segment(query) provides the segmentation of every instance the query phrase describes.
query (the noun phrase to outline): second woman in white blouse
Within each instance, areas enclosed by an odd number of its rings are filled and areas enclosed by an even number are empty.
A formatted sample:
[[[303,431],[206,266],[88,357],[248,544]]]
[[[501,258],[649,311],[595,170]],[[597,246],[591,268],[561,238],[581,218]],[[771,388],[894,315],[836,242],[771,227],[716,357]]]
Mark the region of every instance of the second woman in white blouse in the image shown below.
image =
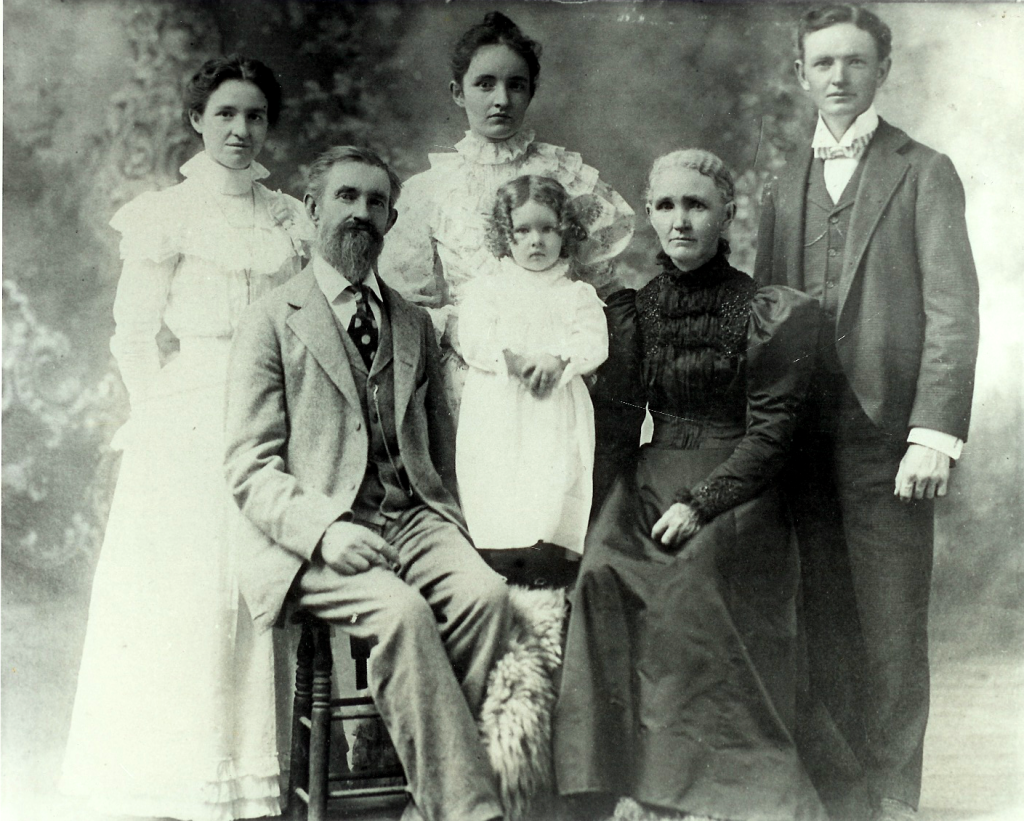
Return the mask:
[[[525,115],[538,85],[540,47],[505,16],[494,11],[462,35],[451,55],[453,101],[465,111],[470,129],[451,153],[430,154],[431,168],[404,183],[398,221],[390,233],[380,260],[380,272],[389,284],[431,313],[440,340],[452,410],[457,411],[466,369],[457,334],[458,313],[465,286],[475,278],[493,273],[497,264],[485,241],[488,218],[497,188],[524,174],[549,177],[560,183],[574,201],[574,208],[588,233],[579,251],[578,278],[592,285],[602,297],[617,289],[611,260],[626,248],[634,231],[634,212],[621,196],[600,179],[597,169],[585,164],[579,154],[535,139],[533,130],[522,129]]]

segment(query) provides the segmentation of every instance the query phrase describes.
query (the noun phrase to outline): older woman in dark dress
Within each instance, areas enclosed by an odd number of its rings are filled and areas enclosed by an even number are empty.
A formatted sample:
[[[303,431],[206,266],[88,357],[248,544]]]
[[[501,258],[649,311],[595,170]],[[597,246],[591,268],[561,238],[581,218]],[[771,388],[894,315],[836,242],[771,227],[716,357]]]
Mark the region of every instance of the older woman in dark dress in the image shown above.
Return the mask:
[[[554,736],[558,783],[581,819],[606,817],[620,798],[630,797],[654,814],[688,813],[735,821],[811,821],[825,816],[799,761],[793,744],[796,558],[774,477],[783,465],[812,360],[818,313],[814,302],[791,288],[758,288],[751,278],[727,264],[728,245],[720,236],[734,216],[733,183],[720,158],[692,148],[658,158],[650,173],[646,208],[662,246],[659,274],[638,292],[622,291],[608,299],[613,351],[597,382],[603,406],[624,408],[604,430],[637,444],[645,404],[655,420],[652,442],[630,453],[588,535],[573,606]]]

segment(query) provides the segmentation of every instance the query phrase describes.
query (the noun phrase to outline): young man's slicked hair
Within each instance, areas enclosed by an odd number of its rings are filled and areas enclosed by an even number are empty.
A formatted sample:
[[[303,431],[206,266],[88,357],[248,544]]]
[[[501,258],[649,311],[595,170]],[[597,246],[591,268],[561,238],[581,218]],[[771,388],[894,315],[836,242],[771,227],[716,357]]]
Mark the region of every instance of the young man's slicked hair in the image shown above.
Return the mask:
[[[888,25],[872,12],[856,5],[848,4],[830,4],[813,8],[802,17],[798,26],[797,35],[798,57],[803,58],[805,38],[809,34],[841,23],[851,23],[871,35],[875,42],[879,60],[884,60],[890,56],[892,43],[892,32]]]

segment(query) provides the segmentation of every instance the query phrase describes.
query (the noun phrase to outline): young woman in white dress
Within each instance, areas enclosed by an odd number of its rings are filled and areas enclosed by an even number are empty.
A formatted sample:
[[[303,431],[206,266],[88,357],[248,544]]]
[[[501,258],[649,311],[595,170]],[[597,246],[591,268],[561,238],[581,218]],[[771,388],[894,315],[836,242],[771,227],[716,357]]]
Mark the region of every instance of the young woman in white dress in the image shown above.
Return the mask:
[[[485,242],[487,222],[497,189],[525,173],[556,179],[575,201],[575,209],[587,231],[587,240],[579,247],[577,276],[595,287],[600,297],[618,289],[611,260],[626,248],[634,231],[634,212],[620,195],[600,179],[597,169],[585,164],[578,153],[535,140],[534,132],[522,126],[538,84],[540,47],[505,16],[494,11],[463,34],[451,53],[451,91],[455,104],[465,111],[469,126],[465,138],[455,145],[455,153],[430,154],[430,169],[410,178],[403,186],[403,194],[397,206],[400,217],[388,236],[379,264],[380,273],[391,286],[431,313],[440,340],[452,409],[456,412],[467,367],[458,342],[457,321],[464,288],[469,281],[494,271],[496,263]]]
[[[492,565],[512,583],[538,587],[565,586],[573,580],[583,546],[591,504],[595,439],[593,406],[583,378],[604,362],[608,352],[608,337],[603,305],[592,285],[571,278],[575,255],[586,235],[575,215],[568,192],[554,179],[528,175],[501,186],[497,193],[487,240],[499,265],[494,275],[474,279],[464,287],[459,334],[462,353],[469,368],[464,388],[457,438],[456,461],[462,505],[473,541]]]
[[[114,305],[116,330],[110,344],[131,401],[131,417],[115,443],[124,453],[93,587],[88,626],[61,785],[64,792],[88,798],[93,808],[107,814],[219,821],[281,814],[271,635],[256,635],[238,591],[227,531],[234,508],[223,482],[223,413],[228,349],[234,329],[247,304],[297,272],[310,234],[299,201],[256,182],[269,173],[255,161],[280,110],[281,90],[270,68],[257,61],[235,56],[209,60],[192,79],[185,93],[185,118],[205,147],[180,169],[186,181],[163,191],[143,194],[117,212],[110,224],[121,233],[123,268]],[[156,338],[163,324],[176,336],[180,349],[163,361]]]

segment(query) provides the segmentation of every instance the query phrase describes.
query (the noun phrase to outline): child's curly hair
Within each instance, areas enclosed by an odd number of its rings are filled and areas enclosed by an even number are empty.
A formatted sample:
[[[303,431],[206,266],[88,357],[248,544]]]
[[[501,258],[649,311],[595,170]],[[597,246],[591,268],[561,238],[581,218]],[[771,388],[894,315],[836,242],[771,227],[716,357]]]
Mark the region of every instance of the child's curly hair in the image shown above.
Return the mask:
[[[551,178],[535,175],[523,175],[501,186],[497,192],[487,231],[487,244],[492,253],[499,258],[510,256],[513,237],[512,211],[531,201],[549,207],[559,220],[558,229],[562,239],[560,258],[574,257],[580,245],[586,238],[587,234],[577,214],[569,195],[560,183]]]

